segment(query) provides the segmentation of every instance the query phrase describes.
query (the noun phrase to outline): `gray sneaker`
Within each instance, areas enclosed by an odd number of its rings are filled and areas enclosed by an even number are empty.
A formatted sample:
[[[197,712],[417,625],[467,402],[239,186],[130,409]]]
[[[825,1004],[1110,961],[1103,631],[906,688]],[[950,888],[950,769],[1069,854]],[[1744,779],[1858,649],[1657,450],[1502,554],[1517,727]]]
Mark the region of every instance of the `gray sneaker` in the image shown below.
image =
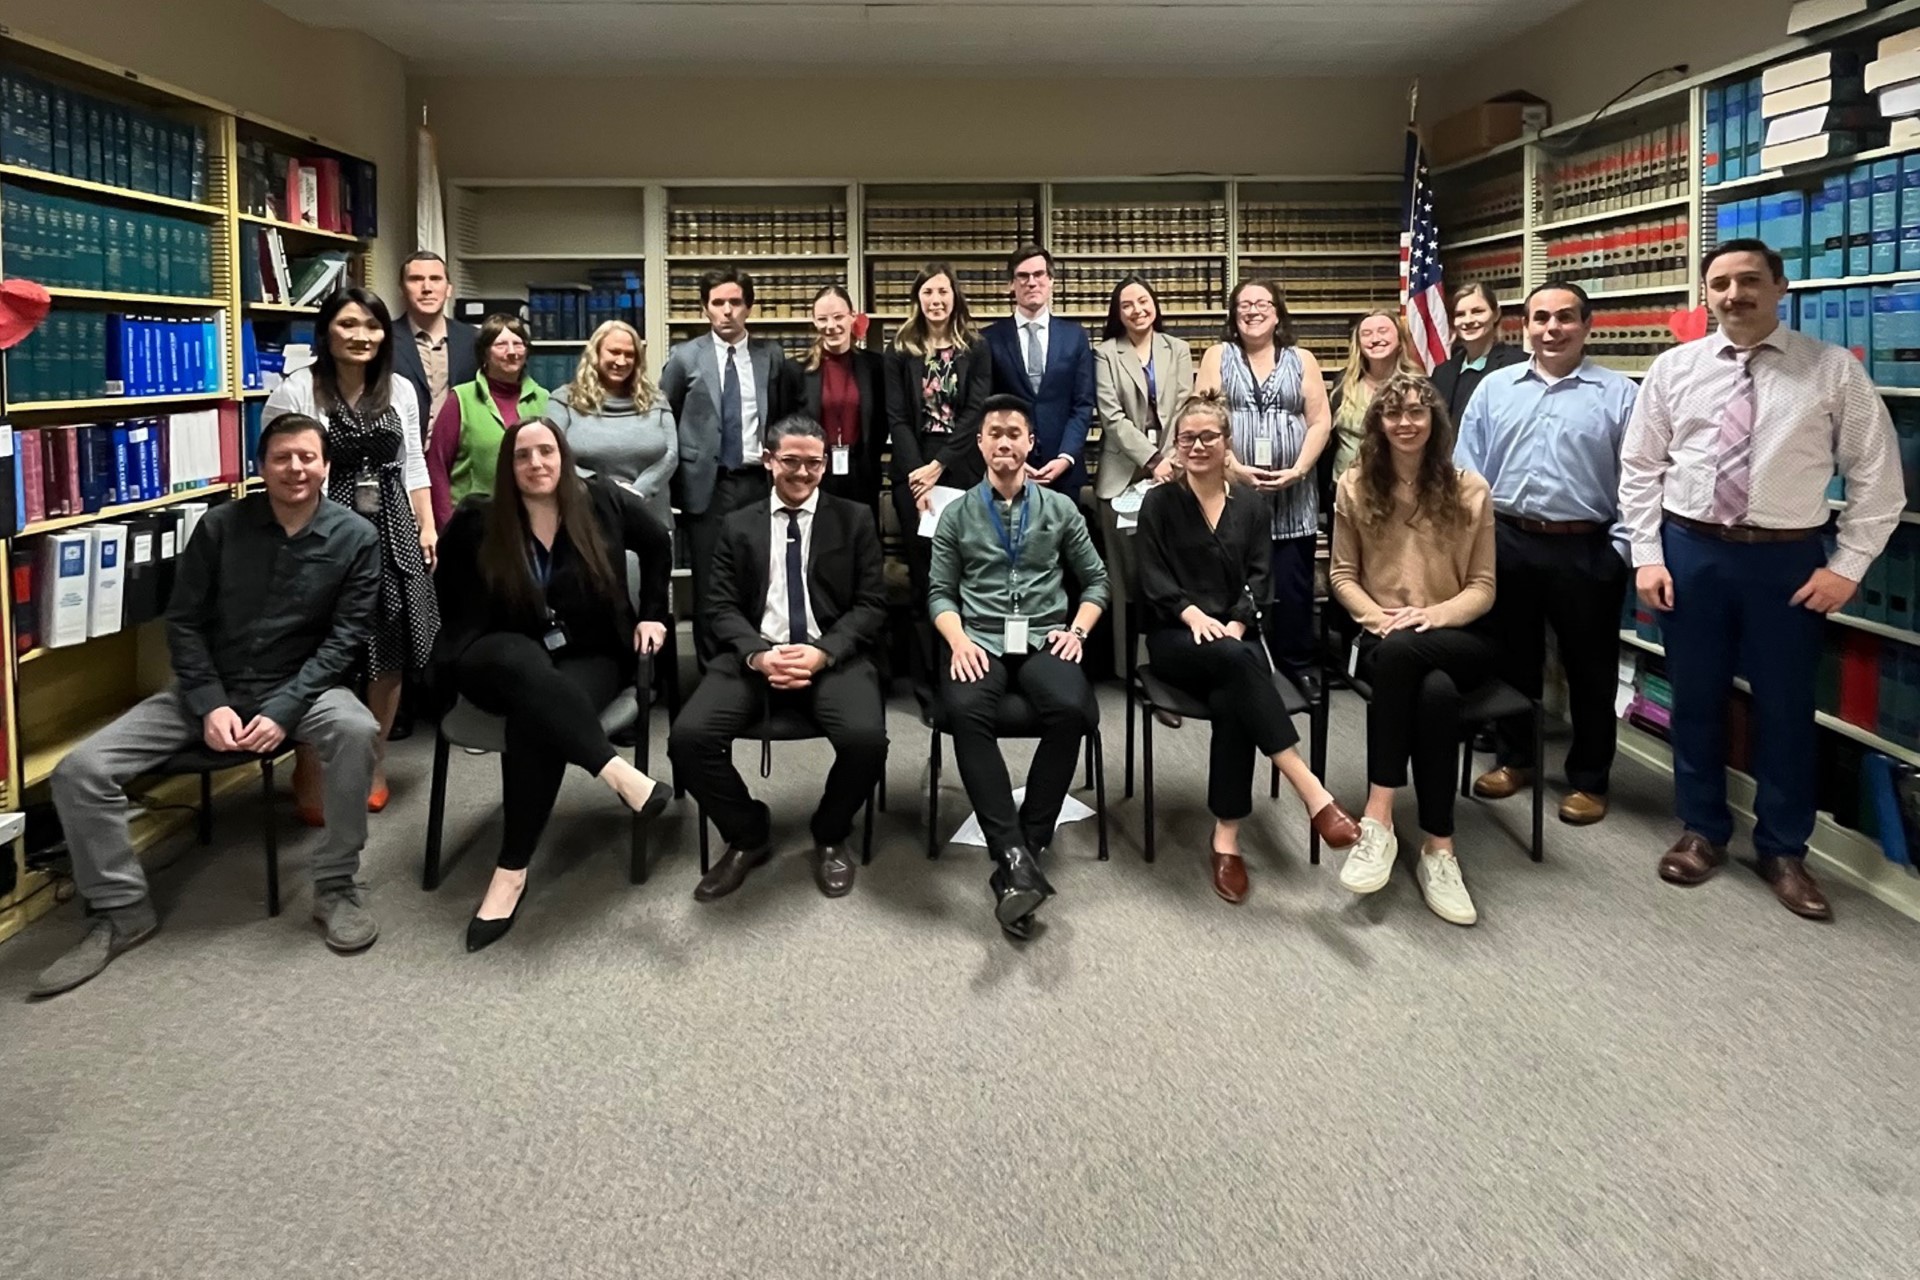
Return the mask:
[[[368,949],[378,937],[378,927],[367,905],[367,890],[350,877],[339,877],[315,883],[313,918],[324,926],[326,945],[336,953],[351,954]]]
[[[40,974],[30,993],[32,998],[46,998],[66,992],[88,981],[103,971],[114,958],[151,937],[158,929],[157,917],[149,899],[128,906],[106,909],[95,916],[82,939]]]

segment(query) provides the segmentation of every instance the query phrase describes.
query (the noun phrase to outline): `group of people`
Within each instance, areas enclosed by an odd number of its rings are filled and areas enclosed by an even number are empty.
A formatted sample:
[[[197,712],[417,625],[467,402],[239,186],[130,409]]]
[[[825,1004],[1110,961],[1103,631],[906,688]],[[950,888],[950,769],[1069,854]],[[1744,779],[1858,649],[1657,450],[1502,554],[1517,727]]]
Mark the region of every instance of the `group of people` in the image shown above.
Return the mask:
[[[1778,325],[1783,264],[1762,241],[1734,240],[1708,253],[1702,275],[1719,332],[1661,356],[1641,387],[1586,357],[1592,306],[1579,286],[1547,282],[1523,300],[1531,356],[1499,343],[1500,301],[1482,285],[1455,295],[1456,352],[1428,379],[1392,311],[1362,317],[1332,396],[1314,357],[1296,343],[1278,282],[1244,279],[1232,290],[1223,340],[1200,359],[1164,329],[1150,282],[1120,280],[1100,343],[1051,313],[1052,256],[1026,245],[1008,263],[1014,313],[978,331],[952,269],[929,263],[885,355],[853,346],[857,319],[844,289],[822,289],[807,361],[749,335],[751,277],[721,268],[700,282],[711,333],[674,347],[654,388],[639,334],[610,322],[589,340],[573,384],[550,398],[525,380],[526,333],[516,318],[490,318],[458,362],[442,263],[424,254],[406,264],[406,334],[372,293],[349,288],[322,308],[315,362],[273,393],[259,449],[265,491],[212,510],[186,549],[167,619],[177,681],[86,741],[55,770],[53,789],[93,925],[36,988],[44,996],[82,983],[158,926],[126,829],[126,783],[185,747],[258,755],[298,742],[300,812],[328,829],[315,863],[314,913],[334,950],[364,950],[378,933],[355,873],[370,811],[387,803],[380,751],[401,671],[431,667],[446,688],[505,720],[503,849],[467,936],[473,950],[504,936],[524,899],[528,863],[569,762],[598,778],[635,813],[657,814],[671,788],[619,758],[598,717],[672,626],[670,516],[690,547],[701,681],[668,733],[674,775],[713,819],[727,846],[695,890],[703,902],[734,892],[773,853],[770,816],[731,763],[731,742],[784,711],[809,718],[836,756],[811,823],[817,886],[832,898],[853,888],[849,832],[886,766],[885,704],[877,661],[889,622],[877,517],[887,451],[932,682],[991,858],[992,910],[1010,937],[1029,938],[1052,889],[1042,868],[1097,703],[1081,659],[1102,615],[1130,605],[1140,615],[1113,627],[1119,669],[1135,634],[1154,673],[1209,706],[1212,887],[1229,903],[1250,893],[1239,841],[1258,753],[1284,774],[1353,893],[1377,892],[1396,866],[1395,796],[1412,781],[1419,833],[1416,882],[1433,912],[1463,926],[1478,918],[1454,849],[1453,780],[1464,698],[1497,677],[1538,698],[1549,626],[1566,670],[1572,731],[1562,821],[1603,821],[1613,756],[1617,632],[1627,580],[1666,620],[1680,837],[1658,865],[1673,884],[1700,884],[1727,859],[1724,702],[1736,671],[1755,689],[1760,872],[1799,915],[1831,914],[1803,861],[1813,821],[1812,680],[1825,614],[1845,603],[1896,524],[1904,499],[1891,422],[1862,368],[1844,351]],[[1324,669],[1367,697],[1366,801],[1356,820],[1300,756],[1279,679],[1317,701]],[[1038,720],[1040,739],[1018,804],[999,744],[1002,710],[1015,692]],[[1531,733],[1500,725],[1497,763],[1473,788],[1498,800],[1531,783]],[[1314,610],[1315,546],[1330,517],[1333,662]],[[1080,500],[1087,433],[1098,422],[1106,443],[1089,522]],[[1848,483],[1831,552],[1826,487],[1836,469]],[[962,491],[915,537],[940,488]]]

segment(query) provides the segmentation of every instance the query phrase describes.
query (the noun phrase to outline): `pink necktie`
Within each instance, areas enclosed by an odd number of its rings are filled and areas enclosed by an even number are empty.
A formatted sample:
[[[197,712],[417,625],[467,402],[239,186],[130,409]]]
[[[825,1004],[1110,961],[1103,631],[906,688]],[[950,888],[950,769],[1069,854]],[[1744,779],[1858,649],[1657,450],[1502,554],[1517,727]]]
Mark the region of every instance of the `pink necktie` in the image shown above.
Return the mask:
[[[1752,437],[1755,418],[1755,389],[1750,366],[1751,352],[1736,352],[1739,374],[1736,388],[1722,408],[1717,438],[1718,468],[1714,487],[1713,522],[1730,526],[1744,522],[1748,514],[1752,451]]]

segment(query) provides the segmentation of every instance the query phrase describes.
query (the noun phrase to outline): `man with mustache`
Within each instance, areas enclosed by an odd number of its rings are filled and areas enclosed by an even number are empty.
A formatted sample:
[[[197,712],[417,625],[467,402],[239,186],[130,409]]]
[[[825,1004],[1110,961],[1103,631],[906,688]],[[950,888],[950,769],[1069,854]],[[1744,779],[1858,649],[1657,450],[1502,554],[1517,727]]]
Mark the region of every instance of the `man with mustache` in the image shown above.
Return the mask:
[[[1806,918],[1829,919],[1831,908],[1803,864],[1815,817],[1815,678],[1829,614],[1849,601],[1898,522],[1906,498],[1890,414],[1861,366],[1846,350],[1781,326],[1777,310],[1788,289],[1781,256],[1759,239],[1733,239],[1706,253],[1701,276],[1720,332],[1667,351],[1654,362],[1636,404],[1623,451],[1619,507],[1629,531],[1639,599],[1661,612],[1673,698],[1672,734],[1677,812],[1686,830],[1659,862],[1659,875],[1678,886],[1700,885],[1724,864],[1734,827],[1726,799],[1725,703],[1735,674],[1752,683],[1757,869],[1786,908]],[[1835,550],[1826,550],[1828,483],[1836,471],[1845,478],[1848,503],[1837,519]]]

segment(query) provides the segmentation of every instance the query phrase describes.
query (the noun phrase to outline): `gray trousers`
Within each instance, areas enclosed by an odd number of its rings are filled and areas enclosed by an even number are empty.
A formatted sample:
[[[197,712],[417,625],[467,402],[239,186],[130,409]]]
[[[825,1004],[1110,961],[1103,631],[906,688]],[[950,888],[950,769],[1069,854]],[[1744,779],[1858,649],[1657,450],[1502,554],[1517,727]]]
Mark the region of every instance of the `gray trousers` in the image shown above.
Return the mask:
[[[188,748],[203,745],[203,726],[172,690],[150,696],[71,751],[55,769],[50,780],[53,799],[68,842],[76,885],[87,902],[98,910],[134,905],[148,896],[147,880],[129,841],[126,784]],[[348,690],[337,687],[325,692],[289,734],[290,740],[315,747],[324,766],[325,843],[311,860],[314,881],[355,875],[367,833],[367,801],[373,773],[378,724],[371,711]]]

